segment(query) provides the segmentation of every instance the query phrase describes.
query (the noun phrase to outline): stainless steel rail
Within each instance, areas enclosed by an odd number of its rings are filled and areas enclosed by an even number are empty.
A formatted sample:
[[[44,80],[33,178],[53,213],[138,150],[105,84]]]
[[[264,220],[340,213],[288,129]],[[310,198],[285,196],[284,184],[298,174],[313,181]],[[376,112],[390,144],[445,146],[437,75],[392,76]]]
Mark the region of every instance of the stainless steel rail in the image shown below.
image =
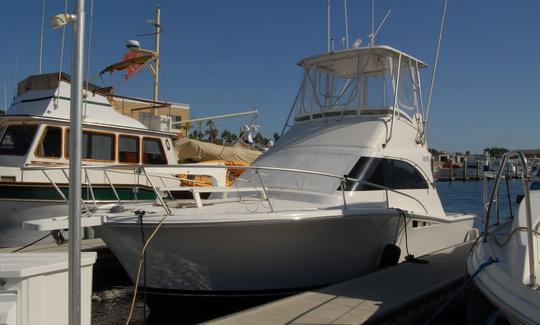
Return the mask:
[[[502,157],[494,181],[495,182],[491,193],[487,209],[486,215],[484,235],[484,242],[488,242],[488,238],[490,223],[490,216],[494,200],[498,193],[498,188],[502,173],[506,165],[508,158],[513,157],[518,157],[522,165],[524,172],[521,178],[522,180],[524,192],[524,200],[526,216],[526,226],[528,251],[529,273],[530,271],[529,281],[529,285],[536,286],[535,263],[536,265],[534,249],[534,238],[535,232],[533,231],[529,184],[532,179],[528,174],[528,164],[525,155],[521,152],[507,152]]]
[[[404,192],[362,180],[334,174],[322,172],[288,168],[256,166],[235,166],[179,164],[177,165],[167,165],[162,168],[186,168],[195,169],[200,168],[209,169],[226,169],[231,168],[249,170],[254,172],[254,174],[258,174],[259,181],[261,182],[261,189],[264,195],[263,199],[269,203],[270,210],[275,211],[268,195],[268,188],[264,184],[260,171],[269,171],[286,172],[320,176],[338,179],[341,184],[346,184],[346,181],[350,181],[376,188],[383,191],[395,193],[413,200],[428,214],[428,211],[424,204],[414,197]],[[118,169],[138,171],[146,177],[148,182],[153,189],[155,193],[159,194],[159,190],[155,187],[148,177],[160,177],[160,175],[149,175],[145,172],[145,168],[159,169],[159,166],[151,165],[125,164],[127,165],[101,165],[83,166],[82,169],[97,170],[113,170]],[[24,170],[45,170],[64,169],[67,167],[57,166],[37,166],[35,167],[25,167]],[[345,187],[341,186],[342,195],[344,208],[347,208],[345,191]],[[171,213],[169,208],[164,204],[164,208],[167,214]],[[387,206],[389,200],[388,195],[386,195]],[[160,195],[158,195],[158,200],[163,201]],[[109,183],[110,179],[107,176]]]

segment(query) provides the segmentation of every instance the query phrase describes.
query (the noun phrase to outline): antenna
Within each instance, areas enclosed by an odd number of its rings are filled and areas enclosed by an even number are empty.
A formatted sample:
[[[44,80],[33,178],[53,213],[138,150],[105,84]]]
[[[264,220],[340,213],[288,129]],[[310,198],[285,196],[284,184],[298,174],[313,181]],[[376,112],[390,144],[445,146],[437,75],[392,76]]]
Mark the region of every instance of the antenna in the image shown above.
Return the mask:
[[[372,42],[373,42],[372,46],[373,44],[374,46],[374,41],[378,33],[386,21],[390,14],[392,10],[390,9],[384,17],[380,24],[373,35]]]
[[[328,42],[327,46],[328,52],[331,52],[331,5],[330,1],[332,0],[327,0],[327,44]]]
[[[371,25],[371,34],[369,35],[370,41],[370,46],[374,46],[375,24],[374,26],[375,14],[375,0],[372,0]]]
[[[438,44],[436,50],[435,60],[430,84],[428,99],[427,105],[426,112],[423,123],[424,125],[424,129],[423,134],[425,134],[426,124],[428,117],[430,109],[432,95],[435,79],[438,64],[438,60],[440,49],[442,36],[444,28],[444,25],[447,8],[447,4],[448,0],[445,0],[444,4],[443,11],[438,39]]]
[[[7,105],[7,85],[8,84],[4,83],[4,113],[7,113],[8,108]]]
[[[42,72],[42,59],[43,51],[44,31],[44,26],[45,6],[45,0],[42,0],[41,15],[41,22],[40,41],[39,59],[39,63],[38,74],[41,74]]]
[[[18,74],[19,63],[20,51],[20,47],[18,43],[17,45],[15,62],[14,81],[14,98],[17,93]]]
[[[348,19],[348,15],[347,0],[344,0],[344,11],[345,29],[345,40],[346,48],[349,48],[349,32]]]
[[[87,51],[86,67],[85,76],[86,80],[85,91],[83,95],[84,100],[83,105],[84,103],[83,112],[83,118],[85,118],[86,117],[87,99],[89,83],[89,78],[90,80],[89,73],[90,68],[91,48],[92,42],[93,22],[94,0],[91,0],[90,9],[90,13],[89,18],[90,22],[88,34]]]

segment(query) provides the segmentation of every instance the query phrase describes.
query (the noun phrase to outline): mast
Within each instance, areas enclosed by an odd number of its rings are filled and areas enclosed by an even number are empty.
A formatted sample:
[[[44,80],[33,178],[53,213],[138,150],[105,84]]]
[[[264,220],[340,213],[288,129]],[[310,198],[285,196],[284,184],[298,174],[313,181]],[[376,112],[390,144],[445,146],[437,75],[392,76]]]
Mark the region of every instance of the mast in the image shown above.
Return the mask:
[[[155,61],[154,82],[153,97],[153,101],[156,102],[158,101],[159,82],[160,50],[160,7],[157,5],[155,15],[156,13],[155,21],[154,26],[155,24],[155,52],[157,57]],[[155,114],[155,108],[154,110],[154,116]]]

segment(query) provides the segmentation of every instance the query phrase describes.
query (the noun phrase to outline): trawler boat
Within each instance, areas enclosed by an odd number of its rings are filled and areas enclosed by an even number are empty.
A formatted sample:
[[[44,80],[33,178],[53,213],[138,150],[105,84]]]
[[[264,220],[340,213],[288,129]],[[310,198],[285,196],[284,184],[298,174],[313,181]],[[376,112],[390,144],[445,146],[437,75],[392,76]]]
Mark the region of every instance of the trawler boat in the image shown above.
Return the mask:
[[[51,74],[31,76],[19,83],[16,97],[7,114],[1,117],[0,144],[0,209],[4,212],[0,221],[0,247],[23,245],[43,236],[44,233],[23,230],[22,225],[24,221],[50,218],[67,214],[68,172],[69,156],[68,152],[70,78],[65,74]],[[103,93],[97,86],[87,84],[85,93],[82,150],[83,164],[87,166],[112,166],[122,164],[147,164],[159,166],[177,164],[173,143],[176,133],[153,130],[136,120],[121,114],[112,107],[107,93]],[[112,171],[85,169],[83,176],[83,199],[94,204],[104,204],[121,200],[155,200],[155,194],[149,187],[147,180],[140,181],[141,177],[132,171],[116,169]],[[165,183],[171,186],[178,186],[179,179],[172,176],[179,173],[190,174],[186,169],[177,172],[161,169],[162,174],[153,176],[153,181],[159,184]],[[223,171],[212,170],[204,172],[213,176],[214,185],[223,185],[225,178]],[[50,166],[65,167],[65,169],[47,170]]]
[[[215,189],[208,200],[189,207],[172,204],[127,204],[124,212],[108,212],[103,216],[102,237],[134,281],[139,284],[141,256],[145,256],[145,287],[147,292],[212,295],[246,295],[291,292],[343,281],[375,270],[387,261],[380,261],[387,244],[398,246],[398,253],[392,258],[397,262],[459,244],[471,238],[474,216],[444,212],[434,184],[430,166],[431,157],[425,139],[421,101],[419,70],[426,66],[422,61],[387,45],[343,50],[304,59],[298,63],[303,70],[303,80],[284,132],[275,145],[257,159],[229,189]]]
[[[508,218],[489,227],[486,226],[484,237],[479,240],[468,258],[467,265],[468,272],[473,278],[475,284],[487,299],[493,303],[506,317],[511,324],[534,324],[540,321],[540,293],[536,276],[540,270],[540,259],[538,253],[540,217],[540,191],[539,174],[528,188],[528,182],[524,184],[525,194],[519,205],[517,218]],[[508,157],[516,156],[515,152],[503,156],[495,182],[499,182],[501,176]],[[518,153],[522,163],[523,170],[527,170],[527,162],[523,154]],[[488,218],[486,224],[492,225]],[[522,180],[528,180],[526,174]],[[493,195],[489,206],[493,204]],[[498,188],[496,183],[493,188]]]

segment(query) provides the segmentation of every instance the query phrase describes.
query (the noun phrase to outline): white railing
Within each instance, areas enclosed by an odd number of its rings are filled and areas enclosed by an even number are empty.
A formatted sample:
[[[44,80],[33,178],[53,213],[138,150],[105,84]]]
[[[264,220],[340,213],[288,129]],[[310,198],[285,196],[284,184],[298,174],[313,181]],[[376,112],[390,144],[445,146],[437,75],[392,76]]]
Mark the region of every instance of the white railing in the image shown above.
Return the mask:
[[[202,168],[206,169],[210,168],[225,169],[233,168],[253,171],[260,183],[260,188],[253,187],[250,191],[262,193],[262,200],[267,202],[271,212],[274,212],[274,208],[268,193],[268,188],[265,184],[261,175],[261,171],[272,171],[312,175],[337,179],[341,184],[340,189],[344,208],[347,209],[346,186],[348,182],[355,182],[387,192],[385,194],[387,207],[389,207],[389,200],[388,191],[408,198],[416,202],[423,210],[428,215],[428,210],[420,200],[404,192],[387,187],[362,180],[323,172],[286,168],[254,166],[230,166],[218,165],[212,166],[204,165],[180,164],[162,166],[164,168],[188,168],[193,169]],[[179,178],[155,174],[155,171],[161,166],[150,165],[93,165],[82,167],[86,174],[88,170],[102,170],[106,176],[108,170],[116,170],[118,169],[127,170],[131,169],[135,173],[145,177],[150,187],[156,195],[156,198],[163,207],[168,215],[173,214],[161,195],[160,187],[156,186],[150,178],[158,178],[164,184],[162,177],[179,180]],[[243,191],[238,189],[212,188],[208,189],[202,188],[183,187],[173,188],[164,187],[163,190],[168,192],[172,199],[171,191],[190,191],[193,195],[196,202],[199,208],[203,206],[200,197],[200,193],[207,192],[226,192]],[[41,166],[37,167],[25,167],[24,170],[39,170],[46,174],[46,170],[62,170],[63,172],[70,167],[56,166],[47,167]],[[66,198],[52,178],[47,177],[62,198],[66,201]],[[118,201],[121,201],[110,178],[105,176]],[[87,186],[93,198],[93,186]],[[151,168],[154,173],[150,174],[147,173],[146,168]],[[236,178],[239,182],[244,180]]]
[[[498,187],[508,158],[517,156],[522,165],[524,172],[521,178],[523,186],[524,193],[526,220],[527,243],[528,249],[529,270],[530,274],[529,279],[529,285],[534,286],[536,285],[535,265],[536,264],[534,250],[534,237],[537,232],[533,229],[531,208],[529,183],[540,180],[528,175],[528,164],[525,155],[521,152],[507,152],[501,158],[499,167],[496,174],[493,187],[487,207],[485,219],[484,241],[487,243],[490,225],[490,216],[494,203],[496,203],[498,198]],[[510,233],[509,237],[516,233],[514,231]]]

